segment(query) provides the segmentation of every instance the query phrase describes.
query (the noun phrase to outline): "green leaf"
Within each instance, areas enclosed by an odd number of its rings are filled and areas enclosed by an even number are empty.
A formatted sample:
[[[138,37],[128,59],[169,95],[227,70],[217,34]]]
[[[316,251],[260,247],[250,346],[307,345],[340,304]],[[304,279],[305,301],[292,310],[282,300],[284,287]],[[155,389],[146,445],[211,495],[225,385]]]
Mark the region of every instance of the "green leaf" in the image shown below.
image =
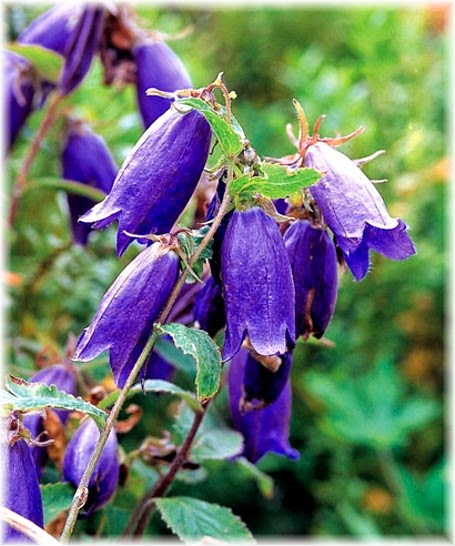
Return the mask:
[[[240,457],[236,460],[236,464],[240,467],[240,471],[244,473],[247,476],[255,480],[260,491],[264,498],[269,499],[273,498],[274,492],[274,480],[267,474],[263,472],[254,464],[248,461],[245,457]]]
[[[4,409],[9,412],[16,411],[24,411],[41,410],[45,408],[53,408],[80,411],[89,414],[94,420],[99,428],[102,429],[107,418],[107,413],[80,398],[58,390],[55,385],[49,386],[43,383],[37,382],[30,383],[20,378],[15,377],[11,375],[7,375],[5,379],[5,385],[6,391],[1,391],[1,399]]]
[[[172,343],[160,337],[155,344],[154,349],[161,357],[181,371],[195,379],[195,372],[194,359],[190,356],[185,354]]]
[[[68,483],[51,483],[44,485],[40,485],[43,503],[44,523],[46,526],[59,515],[63,511],[69,509],[72,502],[75,491],[75,488]]]
[[[45,79],[54,83],[58,82],[63,64],[63,58],[56,53],[46,48],[36,45],[29,45],[17,43],[9,43],[6,48],[20,55],[30,61],[38,73],[38,75]]]
[[[197,390],[197,397],[200,402],[205,402],[214,396],[219,391],[221,371],[221,357],[219,349],[210,337],[205,331],[192,328],[176,323],[172,323],[158,326],[158,331],[162,334],[169,334],[172,338],[175,345],[186,354],[190,355],[194,360],[196,364],[196,377],[195,381]]]
[[[208,460],[220,460],[227,459],[239,454],[242,450],[243,446],[243,438],[241,434],[227,427],[223,421],[217,414],[214,408],[210,407],[205,416],[192,444],[190,452],[190,461],[197,463],[201,463]],[[182,404],[172,427],[173,438],[176,445],[181,444],[188,433],[195,417],[189,408]]]
[[[244,136],[243,131],[237,120],[231,114],[231,125],[222,117],[224,110],[223,108],[219,114],[215,109],[200,98],[183,98],[175,101],[176,105],[184,105],[189,106],[199,111],[205,116],[225,155],[230,158],[237,156],[242,151]]]
[[[249,197],[255,194],[260,194],[271,199],[284,198],[294,194],[298,191],[317,182],[321,176],[319,172],[313,169],[305,168],[289,171],[285,166],[278,164],[264,162],[261,166],[265,176],[252,176],[252,174],[244,175],[232,181],[229,186],[230,193],[234,196]]]
[[[228,542],[240,541],[245,542],[253,542],[254,540],[250,532],[238,516],[235,516],[229,508],[224,507],[189,497],[181,497],[161,498],[153,499],[163,519],[170,529],[184,541],[189,542],[199,541],[208,537],[217,540]]]
[[[128,393],[127,398],[139,392],[152,392],[159,393],[157,392],[172,394],[178,396],[184,400],[193,411],[200,411],[203,409],[192,392],[187,391],[172,383],[158,379],[151,379],[144,381],[144,384],[138,383],[132,386]],[[99,404],[99,408],[106,408],[111,406],[116,402],[121,390],[117,390],[112,393]]]
[[[68,193],[78,195],[89,198],[96,202],[98,202],[104,199],[106,195],[104,192],[98,189],[76,181],[50,177],[40,177],[27,183],[24,189],[24,193],[33,190],[45,189],[58,190],[62,190]]]
[[[187,262],[189,261],[200,245],[210,228],[207,224],[198,230],[192,230],[190,231],[186,230],[178,234],[178,239],[185,254]],[[212,251],[213,239],[204,249],[196,262],[192,266],[192,273],[196,274],[191,277],[194,283],[195,280],[200,281],[202,276],[205,262],[212,257]]]

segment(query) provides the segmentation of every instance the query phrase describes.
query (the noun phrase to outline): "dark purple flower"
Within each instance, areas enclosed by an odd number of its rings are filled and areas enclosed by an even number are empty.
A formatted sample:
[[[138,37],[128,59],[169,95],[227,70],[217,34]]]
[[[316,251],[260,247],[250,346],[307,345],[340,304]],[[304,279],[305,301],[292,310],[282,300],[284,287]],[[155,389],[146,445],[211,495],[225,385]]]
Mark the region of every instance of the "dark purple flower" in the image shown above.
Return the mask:
[[[192,82],[182,62],[179,58],[167,44],[161,41],[157,42],[151,40],[137,44],[133,48],[133,53],[136,65],[136,78],[137,100],[144,127],[148,127],[170,107],[171,100],[163,97],[146,95],[146,89],[153,88],[167,92],[173,92],[177,90],[191,88]]]
[[[228,379],[229,395],[231,412],[234,428],[243,434],[244,440],[244,446],[243,455],[254,464],[269,452],[295,459],[299,458],[299,453],[289,445],[289,423],[291,415],[291,386],[288,378],[275,401],[266,407],[246,412],[242,411],[241,403],[244,398],[244,382],[246,370],[252,365],[251,361],[255,362],[246,350],[242,349],[231,361]]]
[[[103,138],[91,131],[89,127],[79,121],[70,122],[66,140],[63,147],[61,159],[62,163],[62,174],[63,178],[76,181],[98,189],[107,194],[111,190],[117,171],[114,161]],[[90,232],[90,227],[77,221],[79,217],[95,204],[92,199],[69,193],[67,196],[71,218],[72,231],[75,242],[85,246]]]
[[[87,516],[99,509],[107,503],[117,489],[119,477],[119,463],[117,453],[118,444],[115,431],[112,430],[102,451],[88,485],[89,492],[87,501],[83,508],[83,515]],[[77,487],[86,469],[100,436],[100,432],[92,419],[88,419],[80,425],[67,445],[63,461],[63,480],[69,482],[75,487]]]
[[[229,224],[224,238],[222,250],[222,270],[223,292],[227,323],[223,356],[226,360],[232,358],[238,351],[247,335],[253,348],[260,355],[284,354],[295,341],[294,289],[291,268],[284,243],[276,223],[257,206],[245,211],[235,211]]]
[[[117,176],[112,189],[106,199],[96,205],[81,218],[82,222],[93,223],[93,229],[103,228],[118,219],[117,254],[121,255],[134,239],[123,232],[145,235],[151,232],[161,234],[169,232],[187,204],[196,187],[208,157],[211,135],[209,124],[199,112],[193,110],[183,116],[174,109],[170,109],[148,128],[124,162]]]
[[[11,149],[19,133],[33,109],[35,93],[35,87],[33,81],[33,69],[29,62],[21,56],[11,51],[4,51],[5,67],[5,73],[6,91],[5,95],[6,105],[6,111],[8,116],[7,137],[7,149]]]
[[[324,229],[313,227],[308,220],[297,220],[291,224],[283,236],[293,273],[295,292],[296,336],[302,336],[306,339],[311,333],[317,338],[322,337],[334,313],[338,286],[336,249],[330,237]]]
[[[68,4],[62,4],[52,8],[41,15],[31,22],[29,26],[22,32],[18,38],[18,42],[23,44],[36,45],[44,47],[64,56],[70,36],[71,36],[78,22],[84,5]]]
[[[110,363],[116,384],[122,388],[152,329],[178,277],[179,269],[179,258],[175,253],[160,243],[155,243],[142,252],[124,269],[104,296],[96,313],[89,327],[85,329],[78,342],[73,358],[80,361],[90,361],[108,348],[110,353]]]
[[[199,327],[207,332],[213,338],[218,331],[226,325],[226,317],[224,307],[224,303],[221,284],[215,280],[211,275],[206,279],[204,284],[196,296],[194,307],[194,317],[197,322]]]
[[[309,146],[305,153],[305,166],[314,168],[324,174],[317,183],[309,188],[323,215],[325,221],[335,235],[337,243],[357,281],[362,279],[368,271],[368,249],[372,249],[392,259],[401,260],[413,255],[416,251],[414,246],[406,231],[406,224],[400,219],[390,217],[383,200],[373,184],[355,163],[346,156],[326,143],[320,141]]]
[[[104,8],[93,6],[88,6],[83,9],[75,26],[68,40],[67,46],[64,54],[65,60],[59,84],[59,90],[61,95],[65,96],[71,93],[82,81],[86,75],[91,65],[94,55],[98,48],[102,29],[104,14]]]
[[[44,528],[42,499],[39,485],[38,476],[32,456],[31,449],[23,439],[16,439],[12,445],[5,445],[2,441],[2,463],[5,468],[4,506],[16,513],[26,518],[42,528]],[[20,532],[7,525],[2,525],[3,532],[1,543],[21,543],[33,541]]]
[[[77,391],[77,379],[74,369],[70,366],[62,364],[58,364],[42,369],[28,380],[33,383],[40,382],[49,385],[54,385],[60,390],[69,394],[75,395]],[[23,421],[24,425],[30,432],[33,439],[37,438],[44,430],[43,416],[39,413],[24,414]],[[48,459],[47,451],[45,447],[35,445],[32,449],[32,455],[36,465],[37,471],[39,474],[46,463]],[[53,410],[64,424],[69,414],[68,410]]]

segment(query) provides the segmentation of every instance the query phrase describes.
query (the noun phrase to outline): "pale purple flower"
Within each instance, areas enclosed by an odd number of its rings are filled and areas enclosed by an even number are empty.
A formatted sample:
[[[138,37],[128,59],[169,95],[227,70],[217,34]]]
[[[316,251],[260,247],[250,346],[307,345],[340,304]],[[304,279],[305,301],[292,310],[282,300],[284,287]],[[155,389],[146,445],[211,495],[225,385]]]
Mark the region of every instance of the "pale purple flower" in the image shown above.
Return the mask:
[[[276,223],[257,206],[247,210],[234,212],[227,228],[223,243],[221,271],[227,323],[223,356],[226,360],[231,358],[238,352],[247,335],[254,350],[261,355],[269,355],[284,354],[295,342],[294,288],[291,268],[284,243]]]
[[[170,109],[148,128],[124,162],[118,173],[112,189],[107,197],[82,216],[81,221],[93,224],[94,229],[104,228],[115,220],[119,221],[117,237],[117,254],[121,255],[134,239],[125,233],[145,235],[150,233],[161,234],[169,232],[185,208],[195,189],[207,160],[211,138],[211,131],[209,125],[203,116],[195,110],[183,115],[174,109]]]

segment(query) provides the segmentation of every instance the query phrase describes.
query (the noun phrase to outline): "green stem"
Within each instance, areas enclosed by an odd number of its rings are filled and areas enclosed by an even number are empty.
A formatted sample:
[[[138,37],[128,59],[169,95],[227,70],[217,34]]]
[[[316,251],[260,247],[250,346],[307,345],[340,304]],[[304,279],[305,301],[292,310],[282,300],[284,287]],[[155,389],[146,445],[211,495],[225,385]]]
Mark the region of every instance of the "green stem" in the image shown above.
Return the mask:
[[[102,433],[80,482],[73,499],[65,526],[60,539],[61,543],[67,543],[74,529],[79,512],[87,500],[88,484],[108,438],[130,389],[133,385],[138,374],[150,353],[159,335],[155,329],[151,335],[128,377],[109,415]],[[195,253],[189,261],[190,268],[194,265],[213,237],[219,226],[230,204],[230,196],[227,188],[219,210],[209,230]],[[189,270],[185,269],[180,277],[158,319],[156,324],[163,324],[167,318],[184,283],[189,274]],[[198,425],[194,433],[197,431]]]
[[[57,92],[50,102],[48,109],[34,138],[31,144],[27,154],[18,173],[13,189],[8,218],[9,226],[13,227],[21,196],[27,184],[27,178],[36,155],[41,146],[44,137],[53,124],[55,119],[56,115],[62,96]]]

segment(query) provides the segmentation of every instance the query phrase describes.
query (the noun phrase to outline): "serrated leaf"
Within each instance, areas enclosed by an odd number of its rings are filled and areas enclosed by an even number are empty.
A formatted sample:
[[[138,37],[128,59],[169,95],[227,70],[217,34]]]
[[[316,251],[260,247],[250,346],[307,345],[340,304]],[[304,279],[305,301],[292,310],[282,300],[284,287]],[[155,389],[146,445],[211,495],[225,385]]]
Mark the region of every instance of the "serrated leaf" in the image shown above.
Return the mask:
[[[317,182],[321,176],[319,172],[313,169],[307,168],[302,168],[291,171],[282,165],[265,162],[260,166],[265,176],[252,176],[252,174],[244,175],[232,181],[229,186],[230,195],[247,197],[258,194],[271,199],[285,198],[296,193],[296,192]]]
[[[193,98],[185,98],[176,100],[175,103],[178,107],[179,104],[189,106],[201,112],[206,118],[223,151],[226,156],[232,158],[239,154],[243,147],[244,134],[242,129],[237,120],[231,116],[231,125],[227,123],[223,117],[202,99],[191,97]],[[223,114],[224,110],[220,112]]]
[[[52,483],[40,486],[43,504],[44,524],[47,525],[59,515],[63,511],[69,509],[72,502],[75,491],[75,488],[68,483],[62,483]]]
[[[68,193],[78,195],[89,198],[96,202],[98,202],[104,199],[106,195],[104,192],[98,189],[76,181],[50,177],[40,177],[28,182],[24,189],[24,193],[29,191],[43,189],[58,190],[62,190]]]
[[[172,531],[184,541],[193,542],[209,538],[226,542],[253,542],[254,540],[250,532],[238,516],[234,515],[230,509],[219,505],[205,502],[195,498],[183,497],[159,498],[153,499],[164,521]]]
[[[2,400],[3,407],[8,411],[30,411],[34,410],[38,411],[47,408],[64,409],[74,411],[80,411],[89,414],[94,420],[99,428],[102,429],[107,418],[107,414],[105,412],[79,397],[60,391],[54,384],[50,386],[43,383],[37,382],[30,383],[20,378],[15,377],[11,375],[7,375],[5,379],[6,396]]]
[[[197,399],[201,402],[205,402],[214,396],[219,391],[221,372],[221,355],[219,349],[210,337],[205,331],[192,328],[176,323],[172,323],[159,326],[159,333],[170,335],[175,345],[186,354],[190,355],[194,360],[196,364],[196,381]]]
[[[186,256],[187,261],[189,261],[197,250],[211,227],[207,225],[197,230],[192,230],[190,231],[186,230],[178,234],[178,238],[181,246]],[[212,257],[212,251],[213,239],[204,249],[196,262],[192,266],[192,270],[193,276],[186,280],[199,281],[201,279],[205,262]]]
[[[58,82],[63,64],[63,58],[56,53],[46,48],[36,45],[29,45],[17,43],[9,43],[6,48],[16,53],[27,59],[35,68],[41,78],[47,81],[54,83]]]
[[[190,356],[185,354],[170,341],[168,341],[164,338],[159,338],[154,346],[154,350],[163,358],[178,369],[188,375],[193,379],[195,378],[195,372],[194,359]]]

